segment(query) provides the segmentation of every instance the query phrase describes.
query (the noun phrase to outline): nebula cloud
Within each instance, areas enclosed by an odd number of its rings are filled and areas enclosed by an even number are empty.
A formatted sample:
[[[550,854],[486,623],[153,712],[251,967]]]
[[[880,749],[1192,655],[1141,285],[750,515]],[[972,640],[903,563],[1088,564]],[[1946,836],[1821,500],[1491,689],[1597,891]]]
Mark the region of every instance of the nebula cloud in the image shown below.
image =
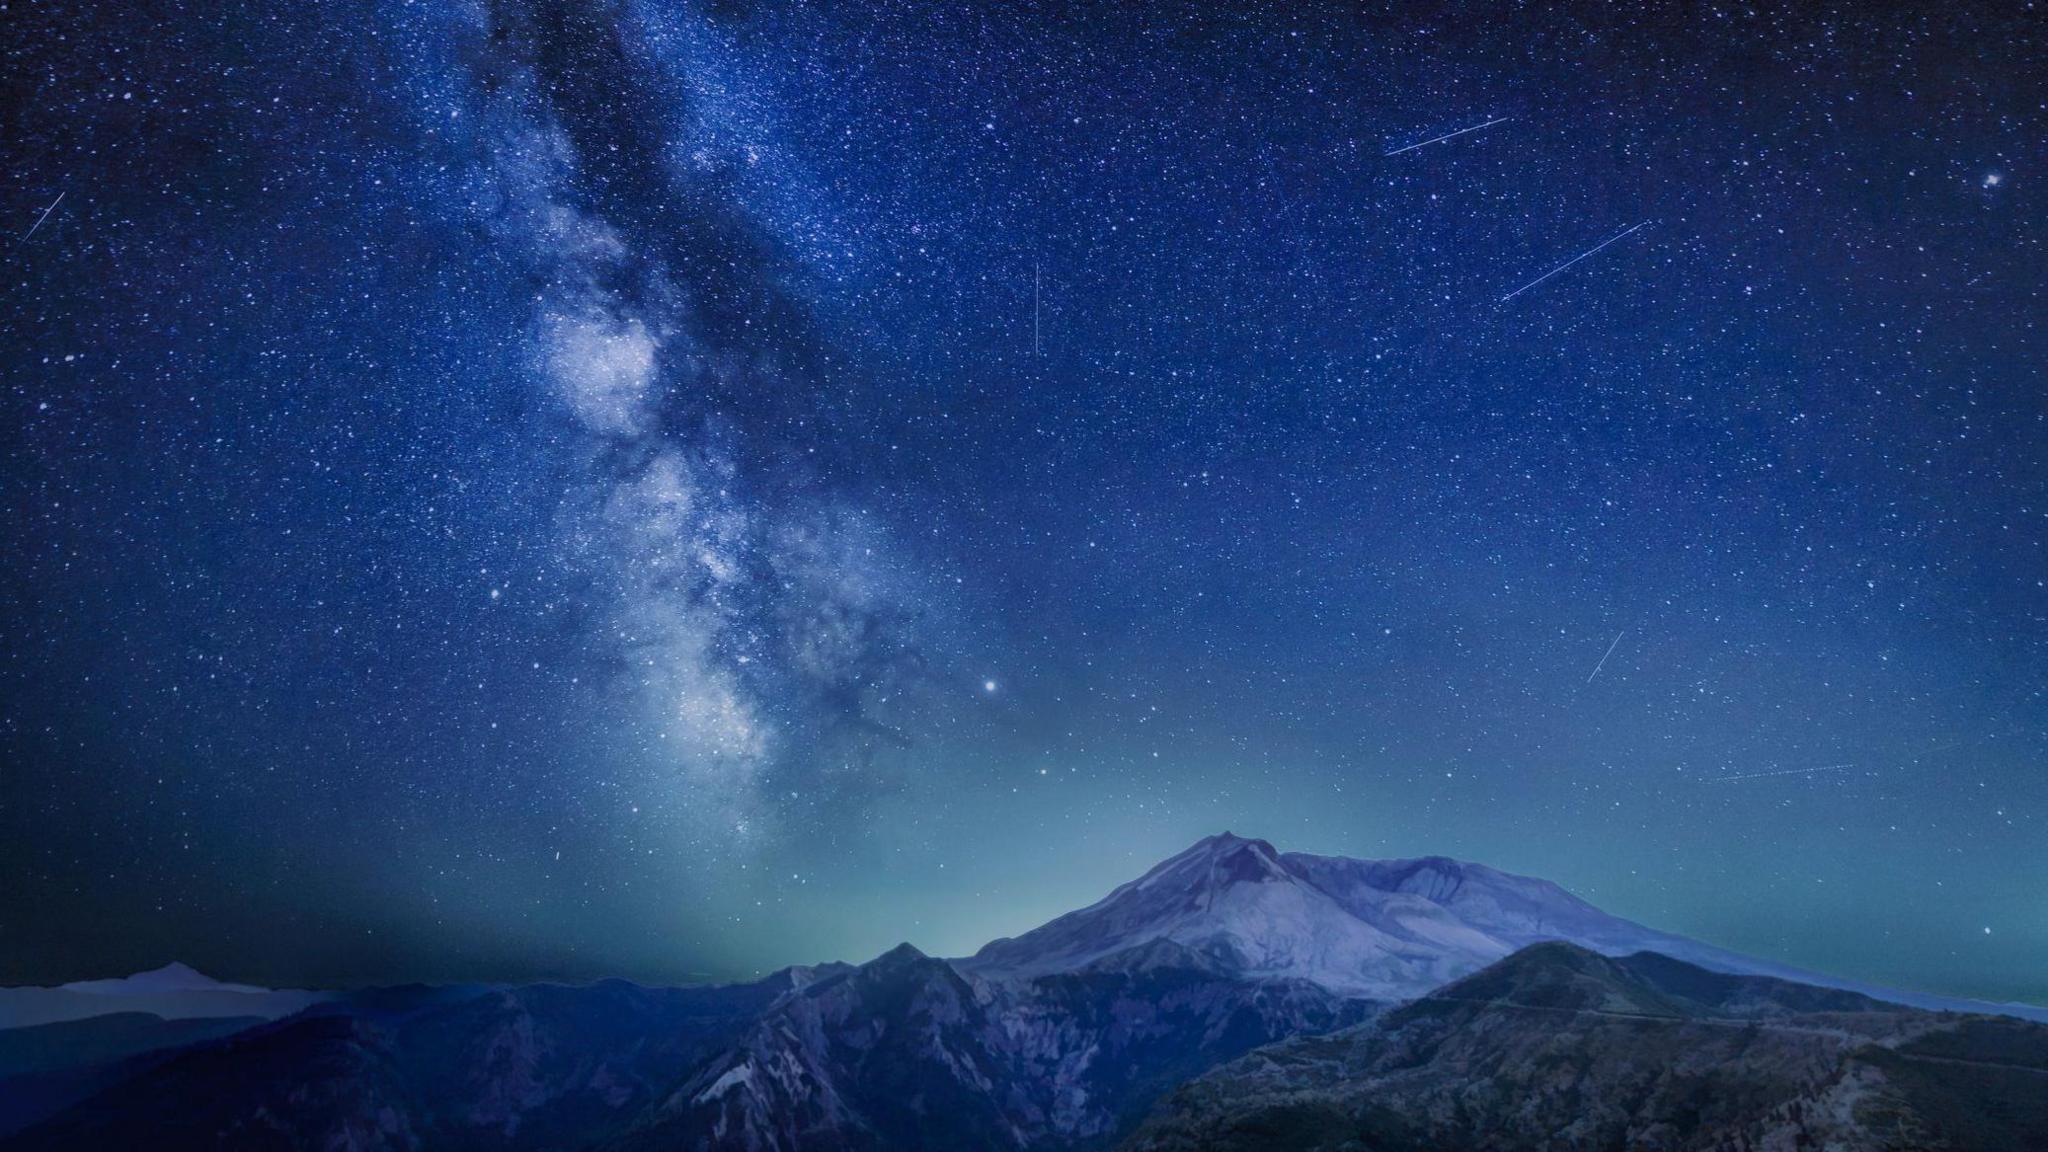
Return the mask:
[[[687,71],[672,12],[652,24],[628,12],[539,7],[478,13],[468,115],[481,130],[479,215],[540,284],[523,340],[534,389],[573,432],[578,468],[561,517],[565,549],[607,597],[597,634],[654,730],[692,809],[743,829],[773,800],[801,794],[877,748],[906,740],[900,725],[882,718],[898,710],[923,671],[911,583],[892,577],[886,536],[850,501],[789,463],[802,455],[779,423],[759,416],[813,385],[804,367],[816,357],[798,298],[777,279],[777,238],[722,171],[759,162],[762,149],[735,139],[734,112],[718,106],[726,86],[682,85],[690,99],[661,128],[620,124],[608,112],[619,88],[650,89]],[[635,107],[664,106],[659,92],[638,91]],[[764,337],[750,318],[780,317]]]

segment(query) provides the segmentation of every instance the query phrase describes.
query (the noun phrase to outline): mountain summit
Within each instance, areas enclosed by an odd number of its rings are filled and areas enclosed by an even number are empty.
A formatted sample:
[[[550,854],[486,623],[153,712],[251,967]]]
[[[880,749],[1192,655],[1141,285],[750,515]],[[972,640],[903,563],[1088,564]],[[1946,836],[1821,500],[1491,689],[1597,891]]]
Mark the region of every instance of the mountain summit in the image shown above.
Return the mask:
[[[104,995],[140,995],[185,992],[215,992],[268,993],[271,989],[219,982],[180,962],[172,962],[159,968],[120,978],[72,982],[62,986],[64,990]]]
[[[54,987],[0,987],[0,1029],[73,1021],[115,1013],[147,1013],[167,1020],[256,1017],[274,1020],[330,998],[330,993],[292,989],[273,989],[217,981],[184,964],[173,962],[162,967],[123,977],[77,981]]]
[[[1662,935],[1601,912],[1554,885],[1444,858],[1371,861],[1278,852],[1270,843],[1226,833],[1205,838],[1094,904],[1013,939],[994,940],[961,966],[982,976],[1019,977],[1077,970],[1162,939],[1176,944],[1237,975],[1254,978],[1300,978],[1340,992],[1385,1000],[1404,999],[1463,976],[1540,939],[1568,939],[1603,951],[1634,951],[1668,942]]]
[[[996,939],[957,966],[986,979],[1024,978],[1133,962],[1134,949],[1171,944],[1174,952],[1244,979],[1303,979],[1341,994],[1388,1001],[1409,999],[1466,976],[1532,944],[1561,940],[1610,957],[1652,951],[1718,972],[1766,976],[1855,991],[1899,1003],[1948,1010],[1997,1010],[1988,1005],[1874,988],[1751,958],[1607,914],[1554,883],[1444,857],[1374,860],[1279,852],[1268,842],[1227,833],[1206,837],[1095,903],[1014,938]]]

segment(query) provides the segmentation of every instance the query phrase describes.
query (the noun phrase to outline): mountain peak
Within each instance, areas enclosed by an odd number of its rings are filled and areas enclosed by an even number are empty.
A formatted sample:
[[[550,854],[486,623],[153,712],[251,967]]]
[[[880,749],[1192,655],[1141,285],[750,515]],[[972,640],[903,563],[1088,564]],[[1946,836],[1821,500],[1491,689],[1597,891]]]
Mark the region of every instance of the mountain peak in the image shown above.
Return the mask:
[[[1721,1015],[1721,1004],[1731,1000],[1728,991],[1745,978],[1723,976],[1652,953],[1638,953],[1652,963],[1635,964],[1636,957],[1614,958],[1565,941],[1547,941],[1528,946],[1493,965],[1424,996],[1396,1013],[1402,1018],[1507,1007],[1558,1013],[1592,1013],[1640,1018],[1689,1019]],[[1859,999],[1848,994],[1808,990],[1825,996]],[[1776,985],[1780,982],[1749,978],[1756,985]]]
[[[1227,833],[1201,841],[1181,858],[1195,857],[1210,862],[1209,873],[1198,882],[1210,887],[1246,882],[1260,883],[1285,881],[1288,877],[1273,846],[1264,840],[1242,838]]]
[[[909,942],[903,942],[870,961],[868,966],[895,966],[927,960],[928,956]]]
[[[1717,972],[1651,951],[1612,957],[1566,941],[1547,941],[1528,946],[1493,965],[1423,997],[1402,1013],[1427,1016],[1469,1005],[1502,1005],[1551,1011],[1595,1012],[1640,1017],[1753,1019],[1806,1012],[1855,1013],[1887,1008],[1858,993],[1759,976]]]
[[[1268,841],[1241,837],[1226,831],[1202,839],[1156,866],[1127,888],[1180,890],[1189,899],[1199,902],[1216,889],[1243,882],[1277,882],[1289,879],[1278,852]]]
[[[1477,972],[1430,993],[1400,1011],[1408,1015],[1439,1015],[1455,1007],[1473,1005],[1530,1008],[1555,1012],[1616,1012],[1645,1017],[1673,1017],[1685,1015],[1613,960],[1570,942],[1546,941],[1530,945]]]
[[[136,973],[125,977],[75,982],[62,986],[70,991],[104,994],[152,994],[178,992],[217,991],[261,992],[266,990],[240,985],[224,984],[180,962],[173,961],[158,968]]]
[[[1271,843],[1261,839],[1242,837],[1226,830],[1220,833],[1202,838],[1174,858],[1181,858],[1198,854],[1215,855],[1244,850],[1252,850],[1277,859],[1278,853]]]

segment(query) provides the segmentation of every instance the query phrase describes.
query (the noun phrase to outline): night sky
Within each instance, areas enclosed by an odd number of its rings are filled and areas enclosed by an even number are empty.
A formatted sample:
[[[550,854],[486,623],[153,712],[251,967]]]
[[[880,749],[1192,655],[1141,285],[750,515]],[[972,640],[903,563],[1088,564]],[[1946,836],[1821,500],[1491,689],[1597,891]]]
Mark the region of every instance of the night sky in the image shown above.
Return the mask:
[[[1200,836],[1227,829],[1289,848],[1364,856],[1451,855],[1553,879],[1615,913],[1768,958],[1898,986],[2048,1003],[2048,20],[2037,6],[1556,6],[685,4],[677,0],[87,5],[7,0],[0,17],[0,983],[52,982],[185,961],[221,977],[284,984],[551,977],[699,981],[914,944],[955,955],[1089,901]]]

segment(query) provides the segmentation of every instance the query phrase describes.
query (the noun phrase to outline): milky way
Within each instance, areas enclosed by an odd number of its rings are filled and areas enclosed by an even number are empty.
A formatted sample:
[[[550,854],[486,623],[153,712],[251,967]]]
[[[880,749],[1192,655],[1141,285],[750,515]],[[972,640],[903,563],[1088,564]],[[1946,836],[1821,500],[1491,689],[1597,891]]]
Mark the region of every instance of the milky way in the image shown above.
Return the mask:
[[[706,815],[734,836],[760,826],[778,804],[820,785],[818,765],[850,752],[840,743],[905,739],[883,716],[915,683],[924,661],[907,623],[915,613],[874,553],[888,545],[793,455],[786,410],[812,407],[823,357],[770,255],[795,246],[749,209],[745,169],[779,161],[764,129],[720,114],[743,97],[717,78],[709,47],[675,34],[676,14],[661,14],[649,28],[636,10],[547,6],[493,8],[463,33],[474,40],[471,84],[458,88],[449,119],[478,124],[478,222],[528,257],[538,286],[527,341],[535,376],[568,415],[581,460],[559,515],[567,547],[600,590],[595,629],[617,654],[620,676],[642,699],[678,809]]]
[[[5,533],[0,549],[0,983],[112,974],[179,959],[220,976],[275,983],[550,976],[698,980],[915,944],[954,954],[1089,901],[1198,837],[1227,828],[1286,848],[1363,856],[1454,855],[1556,880],[1614,913],[1752,954],[1870,981],[1978,996],[2046,998],[2048,478],[2042,384],[2044,48],[2032,13],[1962,5],[1900,19],[1875,10],[1549,7],[1478,20],[1421,6],[1378,15],[1327,4],[979,8],[567,2],[11,9],[0,143]]]

